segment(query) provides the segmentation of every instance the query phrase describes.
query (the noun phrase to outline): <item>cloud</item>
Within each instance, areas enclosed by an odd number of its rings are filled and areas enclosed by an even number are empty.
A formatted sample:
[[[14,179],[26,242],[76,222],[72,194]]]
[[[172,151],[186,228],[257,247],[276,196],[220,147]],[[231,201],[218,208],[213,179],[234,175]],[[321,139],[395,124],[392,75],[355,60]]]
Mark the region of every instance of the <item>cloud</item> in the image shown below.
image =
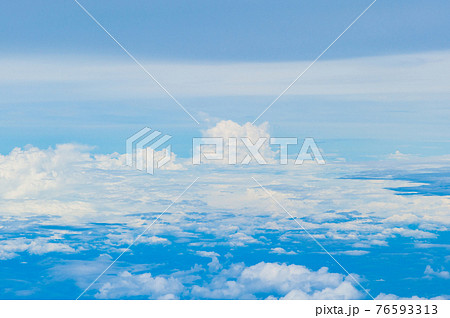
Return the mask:
[[[198,251],[197,250],[197,255],[204,257],[211,258],[211,262],[207,264],[210,272],[215,272],[221,269],[222,267],[222,266],[219,261],[218,258],[220,255],[214,252]]]
[[[171,277],[166,277],[160,276],[154,277],[149,273],[140,274],[134,275],[130,272],[124,271],[117,276],[109,280],[106,284],[102,285],[98,292],[95,296],[96,298],[107,299],[111,298],[116,299],[124,297],[130,297],[140,295],[147,295],[151,299],[177,299],[184,288],[182,283],[178,279]]]
[[[383,220],[383,222],[387,223],[400,224],[413,224],[420,223],[421,219],[417,216],[413,214],[409,213],[410,214],[394,215]]]
[[[228,244],[232,246],[245,246],[246,244],[250,244],[259,243],[259,241],[253,237],[245,233],[239,232],[237,233],[235,233],[229,236]]]
[[[276,152],[272,150],[269,144],[270,139],[270,135],[268,131],[269,127],[267,123],[264,123],[260,125],[254,125],[248,122],[242,125],[239,124],[230,120],[223,120],[216,123],[215,126],[203,131],[203,138],[220,138],[223,142],[223,160],[208,160],[207,163],[215,163],[230,164],[230,138],[236,142],[235,149],[237,155],[232,155],[233,159],[235,156],[237,164],[241,164],[248,155],[252,155],[249,162],[254,163],[258,163],[251,153],[246,146],[251,146],[256,144],[260,140],[262,145],[255,150],[260,153],[264,162],[274,163],[275,161]],[[215,153],[215,146],[202,146],[201,149],[202,153]],[[242,138],[248,138],[250,143],[251,144],[245,145]]]
[[[428,298],[416,296],[408,297],[404,297],[398,296],[394,294],[387,294],[381,293],[376,297],[374,298],[377,300],[445,300],[450,299],[450,296],[448,295],[439,296],[435,297]]]
[[[349,251],[345,251],[333,252],[333,254],[343,255],[358,256],[365,255],[371,252],[364,250],[347,250]]]
[[[130,243],[199,175],[199,181],[159,219],[137,243],[140,249],[171,249],[178,245],[201,249],[194,254],[209,258],[194,275],[202,278],[197,280],[169,264],[164,264],[167,275],[158,275],[149,267],[136,270],[121,264],[94,287],[98,298],[135,297],[144,295],[153,298],[260,298],[349,299],[366,297],[344,276],[324,269],[314,270],[302,266],[263,262],[253,265],[221,263],[219,252],[206,251],[216,247],[231,250],[236,260],[246,248],[278,255],[269,256],[281,261],[291,260],[300,243],[310,239],[297,225],[249,176],[253,175],[318,241],[330,243],[330,254],[362,256],[376,249],[386,248],[396,237],[405,237],[422,253],[421,248],[448,248],[440,239],[442,231],[448,231],[449,196],[425,195],[404,196],[388,189],[407,186],[417,182],[392,178],[396,171],[419,175],[431,167],[438,174],[448,163],[448,158],[435,158],[428,160],[405,159],[398,166],[398,160],[386,161],[377,172],[378,179],[348,178],[372,170],[372,164],[350,164],[330,163],[324,166],[292,167],[269,164],[268,169],[258,166],[236,167],[209,165],[195,167],[181,159],[182,173],[177,170],[159,170],[152,176],[126,166],[124,154],[94,154],[89,147],[67,144],[44,150],[33,147],[17,148],[7,155],[0,156],[0,191],[1,231],[8,229],[0,244],[0,258],[9,259],[27,254],[41,255],[53,252],[72,254],[87,248],[92,258],[105,253],[113,255]],[[83,289],[109,265],[107,261],[94,259],[70,264],[63,260],[58,273],[52,272],[55,280],[72,280]],[[204,136],[223,135],[270,136],[268,125],[242,125],[228,121],[221,121],[204,132]],[[448,278],[448,271],[436,270],[430,266],[425,269],[426,278]],[[59,238],[53,235],[62,225],[68,232],[58,232]],[[29,233],[34,239],[20,237],[20,233]],[[274,155],[268,147],[269,157]]]
[[[278,254],[291,255],[295,255],[298,254],[294,251],[289,251],[289,252],[285,250],[286,249],[279,247],[275,247],[277,248],[272,248],[270,251],[270,253]]]
[[[153,243],[146,240],[146,244],[169,243],[164,236],[168,234],[180,237],[189,237],[191,232],[212,235],[216,238],[215,244],[225,244],[237,247],[265,243],[254,236],[257,230],[271,230],[279,232],[295,228],[297,232],[285,233],[283,237],[303,234],[286,215],[248,175],[254,174],[267,190],[295,216],[319,239],[328,239],[347,242],[357,248],[387,245],[387,240],[399,236],[421,239],[437,239],[437,231],[445,231],[448,227],[448,197],[436,196],[401,196],[388,189],[412,184],[403,180],[336,179],[336,175],[356,174],[368,168],[363,164],[343,166],[339,164],[315,165],[297,167],[270,165],[270,171],[257,165],[237,168],[209,166],[194,167],[185,161],[181,164],[186,171],[179,174],[177,170],[159,170],[152,176],[126,166],[124,154],[99,155],[90,153],[89,147],[67,144],[43,150],[34,147],[16,148],[10,154],[0,156],[0,209],[4,215],[51,216],[51,222],[65,224],[87,224],[91,222],[117,222],[124,225],[120,239],[109,232],[110,244],[117,245],[120,240],[131,242],[134,235],[123,229],[143,229],[149,217],[156,217],[161,212],[192,182],[194,173],[201,180],[152,227]],[[239,125],[230,121],[221,121],[206,131],[204,136],[225,135],[270,136],[267,125],[254,126],[250,124]],[[407,170],[410,164],[414,164],[413,169],[417,172],[417,163],[405,162],[402,167]],[[206,214],[187,214],[188,210]],[[430,244],[433,242],[417,242],[417,244]],[[275,155],[269,148],[269,156]],[[339,205],[340,211],[333,210]]]
[[[82,146],[70,144],[59,145],[54,149],[41,150],[35,147],[28,146],[24,149],[16,148],[12,150],[10,154],[6,156],[0,155],[0,196],[5,199],[17,199],[21,198],[26,199],[40,195],[44,195],[50,191],[63,188],[69,183],[73,181],[75,176],[74,170],[69,169],[71,166],[80,167],[93,161],[86,146]]]
[[[122,205],[127,206],[126,201],[131,200],[136,201],[147,197],[145,181],[141,178],[148,176],[125,165],[126,155],[116,153],[104,155],[90,154],[91,147],[73,144],[62,144],[54,148],[42,149],[30,146],[23,148],[16,148],[7,155],[0,155],[0,198],[4,199],[0,203],[0,208],[4,214],[41,215],[51,215],[63,217],[68,222],[93,220],[106,214],[122,209]],[[183,168],[177,163],[170,163],[166,170],[171,171]],[[163,192],[153,198],[158,200],[167,198]],[[161,203],[154,205],[155,209],[165,205]],[[140,188],[142,198],[136,192],[136,188]],[[110,208],[108,202],[115,201]],[[133,212],[128,204],[127,211]],[[98,212],[103,209],[103,213]]]
[[[283,299],[291,300],[298,299],[314,299],[312,300],[323,299],[327,300],[336,299],[357,299],[361,298],[361,295],[350,282],[346,281],[340,284],[334,288],[326,288],[322,290],[318,291],[314,291],[310,296],[302,290],[294,290],[290,292],[284,297],[280,298]]]
[[[427,276],[425,277],[431,278],[433,277],[445,279],[450,279],[450,274],[448,271],[442,270],[433,270],[433,268],[429,265],[427,265],[425,270],[424,273]]]
[[[121,246],[125,245],[129,245],[135,241],[135,233],[124,233],[116,234],[110,233],[105,236],[109,239],[105,243],[112,246],[117,245]],[[149,244],[151,245],[160,244],[164,245],[172,243],[167,239],[162,237],[154,236],[144,235],[140,237],[141,238],[132,245],[145,244]]]
[[[384,96],[399,100],[426,100],[436,96],[447,96],[449,83],[444,80],[450,69],[450,59],[447,50],[423,53],[331,60],[319,60],[314,66],[314,72],[309,72],[302,80],[302,85],[295,85],[285,94],[296,95],[338,96],[355,99],[378,100]],[[32,96],[34,101],[67,100],[114,100],[126,98],[147,98],[161,95],[158,85],[148,85],[144,74],[139,73],[132,62],[117,61],[106,58],[87,58],[83,56],[73,56],[66,58],[50,56],[40,57],[20,57],[0,59],[0,68],[5,70],[0,76],[0,88],[4,93],[3,99],[7,101],[22,101],[26,98],[23,93],[24,85],[28,88],[28,96]],[[185,63],[165,61],[143,61],[143,64],[177,96],[275,96],[289,85],[296,76],[309,65],[310,61],[253,63],[236,62],[222,63]]]
[[[415,248],[421,248],[425,249],[434,248],[439,248],[450,249],[450,244],[442,244],[424,243],[417,243],[413,246],[415,246]]]
[[[53,252],[64,253],[75,253],[79,251],[67,244],[58,242],[50,242],[51,238],[41,238],[33,239],[19,238],[15,238],[0,242],[0,260],[5,260],[14,258],[19,256],[18,252],[19,253],[24,252],[28,252],[29,254],[40,255]]]
[[[80,293],[89,285],[93,282],[104,269],[110,265],[114,258],[107,254],[101,254],[91,260],[62,260],[49,269],[50,276],[57,282],[62,281],[73,280],[80,289]],[[117,269],[113,267],[108,271],[108,274],[117,273]],[[74,295],[75,297],[79,295]]]
[[[157,299],[257,299],[269,298],[290,299],[356,299],[365,297],[345,275],[334,273],[330,273],[326,267],[314,271],[300,265],[262,262],[252,266],[246,266],[242,263],[231,263],[227,268],[221,269],[223,265],[213,271],[205,272],[201,265],[194,264],[190,270],[184,271],[174,271],[170,274],[152,275],[144,265],[130,265],[124,270],[116,266],[106,273],[99,282],[93,285],[89,293],[100,299],[140,298]],[[52,277],[58,281],[73,279],[82,290],[92,282],[95,277],[111,263],[112,259],[109,255],[101,255],[98,259],[90,261],[83,261],[71,260],[55,266],[51,271]],[[211,257],[213,261],[218,260],[219,254],[214,252],[198,251],[196,253],[203,257]]]
[[[136,274],[129,271],[122,271],[114,276],[109,275],[104,277],[102,283],[97,283],[93,288],[99,288],[94,297],[101,299],[112,299],[136,297],[154,299],[176,299],[180,298],[191,299],[259,299],[265,298],[274,299],[355,299],[365,297],[348,278],[340,274],[328,272],[327,268],[322,268],[317,271],[312,271],[304,266],[261,262],[255,265],[246,267],[243,263],[234,263],[216,273],[211,273],[201,278],[198,274],[203,273],[203,268],[198,265],[193,266],[191,270],[185,271],[176,271],[169,275],[160,275],[154,276],[149,272]],[[207,257],[217,258],[216,253],[198,251],[198,254]]]
[[[202,298],[225,299],[249,299],[256,298],[258,294],[263,294],[267,297],[271,297],[291,299],[354,299],[364,297],[343,275],[334,273],[329,273],[327,268],[322,268],[317,271],[312,271],[304,266],[262,262],[252,266],[247,267],[242,264],[234,264],[228,268],[223,270],[216,276],[212,280],[209,284],[202,286],[194,286],[192,289],[193,296]]]

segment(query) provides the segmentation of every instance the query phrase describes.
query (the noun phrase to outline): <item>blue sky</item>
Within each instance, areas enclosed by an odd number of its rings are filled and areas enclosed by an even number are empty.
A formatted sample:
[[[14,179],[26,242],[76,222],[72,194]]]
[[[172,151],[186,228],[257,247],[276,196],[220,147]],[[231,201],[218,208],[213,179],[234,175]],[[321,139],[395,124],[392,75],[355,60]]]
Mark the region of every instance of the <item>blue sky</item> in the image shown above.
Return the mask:
[[[378,298],[449,298],[449,182],[450,54],[448,1],[377,1],[311,68],[307,73],[254,124],[249,124],[372,2],[356,0],[282,1],[81,1],[82,5],[201,122],[197,124],[146,75],[73,1],[20,1],[4,3],[0,15],[0,200],[0,299],[75,299],[197,176],[200,180],[82,297],[93,299],[236,298],[370,299],[361,286]],[[277,154],[271,148],[263,148],[272,161],[268,166],[228,166],[218,163],[198,167],[190,164],[192,137],[214,137],[217,131],[238,138],[243,131],[250,136],[315,138],[328,164],[324,165],[284,166],[273,164]],[[170,135],[175,161],[152,176],[125,166],[125,140],[146,125]],[[267,196],[269,192],[343,264],[358,282],[346,273]],[[252,176],[261,182],[267,193],[254,182]]]
[[[6,76],[0,83],[3,112],[1,130],[4,137],[0,151],[6,154],[16,146],[31,144],[43,147],[69,142],[96,145],[99,152],[123,151],[123,140],[143,126],[158,125],[158,129],[174,136],[174,145],[181,156],[189,157],[188,140],[219,120],[228,118],[241,124],[252,120],[324,49],[368,6],[370,2],[356,1],[335,2],[331,1],[247,1],[239,2],[183,1],[171,3],[135,1],[132,5],[119,1],[87,1],[82,3],[137,59],[143,62],[192,113],[201,118],[201,126],[197,127],[124,53],[74,2],[30,1],[6,4],[0,14],[1,56]],[[379,1],[346,33],[294,87],[298,91],[284,95],[260,121],[270,121],[274,134],[303,137],[312,135],[329,147],[331,153],[338,152],[349,160],[362,160],[381,154],[385,155],[397,151],[419,154],[444,154],[442,148],[448,146],[449,127],[441,119],[447,117],[448,92],[445,77],[449,67],[447,61],[436,66],[435,60],[448,57],[448,21],[445,14],[449,5],[446,1],[433,1],[426,4],[420,1],[383,2]],[[239,78],[246,80],[242,85],[223,91],[202,92],[197,90],[189,94],[178,88],[184,84],[201,85],[205,81],[218,88],[233,80],[232,71],[224,78],[216,67],[222,63],[231,70],[228,64],[245,63]],[[344,91],[340,85],[349,75],[341,72],[352,67],[350,83],[365,82],[376,90],[367,97],[367,85],[361,94]],[[402,62],[407,70],[410,64],[417,66],[404,75],[403,70],[394,71],[397,76],[389,82],[393,72],[376,73],[377,68],[387,69]],[[275,79],[271,70],[281,68],[273,63],[294,63]],[[396,85],[410,89],[395,96],[385,88],[396,90]],[[325,91],[332,89],[331,93],[308,93],[323,86],[323,81],[327,82]],[[354,151],[353,144],[363,148],[367,156]],[[167,70],[170,63],[182,63],[186,68],[174,66]],[[212,69],[191,68],[195,65],[209,65]],[[428,68],[420,68],[424,59],[430,61]],[[267,84],[264,88],[257,85],[263,78]],[[358,64],[357,58],[367,59]],[[336,62],[327,67],[328,60]]]
[[[163,1],[135,1],[131,4],[123,1],[87,1],[80,2],[114,35],[139,58],[169,60],[284,61],[312,60],[369,5],[371,1],[349,0],[340,2],[323,0],[315,1],[244,1],[237,2],[197,1],[172,1],[170,5]],[[122,52],[100,31],[72,1],[22,1],[4,4],[1,15],[2,52],[15,54],[20,53],[37,54],[41,53],[60,54],[87,53],[122,57]],[[425,4],[420,0],[407,1],[379,1],[358,24],[324,58],[329,59],[429,51],[448,49],[447,32],[449,25],[446,13],[449,8],[448,2],[434,0]]]

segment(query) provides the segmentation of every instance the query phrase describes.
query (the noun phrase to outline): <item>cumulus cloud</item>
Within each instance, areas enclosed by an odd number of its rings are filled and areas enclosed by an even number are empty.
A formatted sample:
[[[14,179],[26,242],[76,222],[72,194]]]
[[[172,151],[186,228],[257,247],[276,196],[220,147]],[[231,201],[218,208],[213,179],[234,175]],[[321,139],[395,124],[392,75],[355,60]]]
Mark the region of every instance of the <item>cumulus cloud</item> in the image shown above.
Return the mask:
[[[83,146],[69,144],[59,145],[54,149],[51,148],[44,150],[29,146],[24,149],[18,148],[13,149],[10,154],[5,156],[0,155],[0,194],[3,199],[24,199],[31,198],[41,195],[45,196],[50,191],[63,188],[69,183],[73,182],[75,178],[75,171],[69,168],[77,166],[81,167],[86,164],[93,161],[89,153],[87,147]]]
[[[123,210],[121,206],[128,200],[147,200],[145,174],[126,166],[126,155],[115,153],[106,155],[90,154],[90,147],[71,144],[62,144],[54,148],[42,149],[30,146],[23,149],[17,147],[7,155],[0,155],[0,197],[4,199],[0,203],[0,209],[7,214],[50,215],[62,216],[67,221],[83,218],[86,220],[98,218],[102,214],[110,213],[119,210]],[[174,162],[168,164],[165,170],[169,171],[183,169],[180,164]],[[160,200],[165,194],[161,192],[155,195],[154,200]],[[110,200],[116,201],[111,207],[107,207]],[[132,206],[128,205],[127,211],[133,211]],[[135,189],[140,188],[140,195]],[[165,206],[159,204],[154,207]]]
[[[253,153],[261,155],[260,162],[269,163],[275,163],[276,152],[272,150],[269,144],[270,139],[270,135],[268,131],[268,123],[264,123],[260,125],[254,125],[248,122],[242,125],[230,120],[223,120],[216,123],[216,125],[202,132],[204,138],[220,138],[223,142],[223,159],[206,161],[211,162],[227,164],[235,160],[236,164],[257,163],[255,156],[249,151],[249,147],[256,145]],[[201,146],[202,153],[215,153],[216,150],[214,146]]]
[[[107,244],[112,246],[117,245],[121,246],[124,245],[129,245],[135,241],[135,235],[132,233],[124,233],[116,234],[110,233],[105,236],[109,239],[106,242]],[[163,244],[163,245],[172,243],[167,239],[162,237],[154,236],[143,235],[132,245],[145,244]]]
[[[177,279],[173,277],[168,277],[160,276],[154,277],[149,273],[140,274],[134,275],[129,272],[125,271],[113,278],[105,284],[101,286],[98,293],[94,296],[97,298],[111,298],[115,299],[123,297],[128,297],[140,295],[147,295],[151,299],[177,299],[184,288],[183,284]]]
[[[294,251],[289,251],[289,252],[285,250],[286,249],[279,247],[275,247],[277,248],[272,248],[270,251],[270,253],[279,254],[291,255],[295,255],[298,254]]]
[[[215,272],[221,269],[222,267],[222,266],[219,261],[218,257],[221,256],[217,253],[213,252],[199,251],[197,251],[197,254],[200,256],[204,257],[211,258],[211,262],[207,264],[210,272]]]
[[[204,286],[194,286],[192,289],[192,294],[197,297],[223,299],[249,299],[256,298],[256,294],[264,294],[268,297],[284,298],[289,299],[355,299],[363,296],[343,275],[329,272],[327,268],[322,268],[317,271],[312,271],[304,266],[262,262],[252,266],[247,267],[242,264],[233,264],[231,267],[224,270],[214,277],[210,283]]]
[[[0,242],[0,260],[4,260],[11,259],[18,256],[22,252],[27,252],[30,254],[40,255],[53,252],[66,253],[75,253],[78,251],[67,244],[59,242],[51,242],[49,238],[45,239],[45,238],[30,239],[24,238],[15,238],[13,239],[5,240]]]
[[[435,270],[429,265],[427,265],[425,270],[424,273],[427,276],[425,277],[431,278],[433,277],[445,279],[450,279],[450,274],[448,271],[442,270]]]
[[[126,297],[142,296],[152,299],[176,299],[182,297],[186,298],[221,299],[254,299],[258,298],[279,299],[357,299],[365,296],[343,275],[329,272],[327,268],[322,268],[317,271],[313,271],[303,266],[261,262],[255,265],[247,267],[242,263],[233,264],[217,273],[203,280],[203,284],[199,285],[198,276],[191,279],[190,274],[203,270],[199,266],[188,272],[176,272],[170,275],[162,275],[154,276],[150,273],[134,274],[128,271],[124,271],[113,277],[109,277],[107,282],[100,285],[95,297],[103,299],[114,299]],[[198,252],[200,254],[216,257],[215,255]]]

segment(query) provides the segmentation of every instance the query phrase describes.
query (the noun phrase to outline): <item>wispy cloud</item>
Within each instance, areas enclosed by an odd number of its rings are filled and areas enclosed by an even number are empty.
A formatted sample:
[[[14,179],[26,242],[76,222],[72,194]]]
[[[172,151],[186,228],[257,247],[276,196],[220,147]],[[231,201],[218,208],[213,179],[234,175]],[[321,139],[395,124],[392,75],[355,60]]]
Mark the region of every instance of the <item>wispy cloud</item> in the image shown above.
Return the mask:
[[[74,56],[66,57],[54,56],[32,57],[4,57],[0,59],[0,89],[3,101],[22,101],[28,98],[34,101],[71,100],[110,100],[161,97],[160,89],[139,72],[133,64],[104,58],[98,58]],[[314,69],[288,91],[286,95],[321,96],[329,96],[354,100],[426,100],[432,98],[449,100],[447,74],[450,70],[450,59],[448,51],[434,52],[321,61],[315,64]],[[286,87],[298,73],[308,65],[309,61],[253,63],[248,62],[212,63],[161,61],[148,61],[144,63],[176,96],[274,96]]]

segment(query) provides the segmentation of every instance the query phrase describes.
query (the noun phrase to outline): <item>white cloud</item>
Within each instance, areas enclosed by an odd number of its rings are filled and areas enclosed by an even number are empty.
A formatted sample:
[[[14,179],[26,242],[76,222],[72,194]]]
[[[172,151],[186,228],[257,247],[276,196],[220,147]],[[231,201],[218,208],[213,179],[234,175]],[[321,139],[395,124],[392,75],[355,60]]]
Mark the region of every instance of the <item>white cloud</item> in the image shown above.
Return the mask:
[[[175,272],[169,275],[162,275],[154,276],[150,273],[135,274],[129,271],[123,271],[114,276],[108,275],[103,278],[103,283],[94,285],[92,289],[99,288],[94,297],[101,299],[112,299],[141,296],[151,299],[177,299],[181,297],[189,298],[226,299],[254,299],[258,298],[301,299],[357,299],[365,296],[352,283],[348,278],[343,275],[329,272],[327,268],[322,268],[317,271],[313,271],[303,266],[261,262],[255,265],[247,267],[243,263],[232,264],[228,267],[201,280],[199,275],[192,275],[203,271],[202,267],[195,265],[191,270]],[[58,272],[67,272],[70,268],[64,269],[59,265]],[[198,252],[200,254],[216,257],[216,254]]]
[[[66,253],[75,253],[81,249],[76,249],[67,244],[58,242],[51,242],[49,238],[25,239],[27,238],[15,238],[6,240],[0,242],[0,260],[5,260],[14,258],[18,256],[22,252],[27,252],[30,254],[40,255],[53,252]]]
[[[214,252],[200,251],[196,251],[197,255],[204,257],[211,258],[211,262],[207,264],[210,272],[215,272],[221,269],[223,267],[222,266],[219,261],[218,258],[220,255]]]
[[[425,249],[434,248],[441,248],[450,249],[450,244],[443,244],[425,243],[417,243],[413,246],[415,246],[415,248],[421,248]]]
[[[149,273],[140,274],[134,275],[129,272],[125,271],[116,276],[111,279],[101,287],[95,297],[102,299],[128,297],[140,295],[147,295],[151,299],[177,299],[184,288],[183,284],[178,279],[171,277],[166,277],[160,276],[154,277]]]
[[[343,255],[358,256],[365,255],[371,252],[364,250],[349,250],[347,251],[333,252],[333,254]]]
[[[329,251],[337,255],[366,255],[372,246],[387,246],[388,240],[400,236],[416,239],[415,248],[449,248],[444,244],[432,243],[439,235],[436,230],[448,230],[449,198],[434,196],[400,196],[386,189],[411,185],[405,180],[374,180],[340,179],[335,176],[353,174],[367,170],[367,166],[329,164],[324,167],[282,167],[272,164],[269,171],[253,166],[238,170],[223,166],[203,166],[194,171],[202,177],[136,244],[168,244],[179,241],[206,249],[219,245],[236,249],[253,244],[260,250],[278,254],[277,258],[296,253],[291,245],[275,248],[264,231],[280,233],[280,241],[295,244],[309,238],[297,225],[248,175],[254,175],[278,201],[282,203],[319,241],[328,240],[334,243],[342,243],[341,251]],[[25,253],[40,255],[53,252],[76,253],[86,247],[112,254],[127,245],[192,182],[192,166],[182,163],[189,173],[179,173],[175,170],[158,171],[152,176],[125,166],[123,154],[92,155],[88,148],[74,145],[62,145],[52,149],[42,150],[32,147],[14,150],[11,154],[0,157],[0,209],[4,218],[19,222],[38,215],[34,224],[92,226],[93,221],[113,224],[113,231],[105,232],[100,243],[89,234],[63,241],[65,235],[76,235],[68,232],[59,232],[34,239],[9,238],[0,242],[0,259],[10,259]],[[255,298],[259,296],[288,299],[350,299],[366,297],[345,275],[330,272],[325,268],[316,271],[303,266],[272,263],[261,263],[251,266],[236,263],[224,268],[218,253],[204,250],[195,253],[210,260],[205,269],[195,269],[203,276],[199,279],[182,272],[156,276],[147,273],[148,267],[138,271],[130,270],[114,270],[94,287],[98,298],[132,297],[145,295],[151,298]],[[83,262],[63,265],[53,272],[55,280],[74,279],[79,288],[86,288],[112,261],[103,259],[91,263]],[[256,127],[221,122],[207,134],[224,133],[230,135],[237,132],[259,135],[268,134],[268,126]],[[428,265],[424,274],[427,278],[449,279],[449,273],[443,269],[437,270]],[[412,169],[407,159],[403,164],[405,169],[416,170],[416,162]],[[381,293],[379,298],[396,296]]]
[[[437,236],[436,234],[419,230],[414,230],[402,228],[394,228],[392,229],[388,229],[389,232],[395,234],[399,234],[404,237],[411,237],[419,239],[424,238],[436,238]]]
[[[258,243],[260,242],[248,234],[241,232],[237,232],[239,233],[235,233],[229,236],[228,244],[234,246],[244,246],[247,244]]]
[[[203,132],[203,137],[212,138],[220,137],[223,141],[223,160],[207,160],[206,163],[218,163],[227,164],[230,162],[229,158],[230,150],[229,152],[230,138],[236,139],[236,154],[237,164],[241,164],[245,158],[249,155],[252,155],[242,140],[242,138],[248,138],[253,146],[259,141],[257,140],[262,140],[262,145],[257,150],[265,161],[269,163],[274,163],[275,161],[276,152],[272,150],[269,144],[270,138],[268,123],[264,123],[258,126],[248,122],[242,125],[239,124],[230,120],[223,120],[218,122],[212,127]],[[215,151],[213,146],[208,147],[202,146],[202,153],[214,153]],[[251,156],[251,163],[257,163],[257,161]]]
[[[298,254],[294,251],[289,251],[289,252],[285,250],[286,249],[279,247],[275,247],[277,248],[272,248],[270,251],[270,253],[279,254],[291,255],[295,255]]]
[[[413,214],[409,213],[410,214],[406,214],[398,215],[396,214],[383,220],[383,222],[387,223],[402,224],[411,224],[420,223],[421,219],[417,216]]]
[[[318,291],[314,291],[313,293],[309,295],[302,290],[294,290],[290,292],[284,297],[280,299],[322,299],[326,300],[337,299],[356,299],[361,298],[361,295],[349,281],[345,281],[334,288],[326,288],[322,290]]]
[[[124,233],[116,234],[110,233],[105,236],[109,239],[105,243],[112,246],[117,245],[129,245],[135,241],[136,234],[127,232],[129,233]],[[148,244],[152,245],[159,244],[172,244],[169,240],[165,238],[156,236],[143,235],[132,245],[144,244]]]
[[[378,100],[384,96],[405,100],[426,100],[433,96],[448,96],[448,87],[450,83],[446,82],[446,75],[450,70],[450,59],[447,51],[334,60],[319,60],[314,66],[314,72],[308,72],[302,79],[302,85],[295,85],[285,94],[292,95],[325,95],[349,96],[362,99]],[[5,92],[4,100],[13,101],[24,100],[23,86],[27,84],[28,92],[27,96],[32,96],[34,101],[39,100],[47,101],[64,98],[68,100],[104,99],[115,100],[119,98],[146,98],[162,95],[158,85],[148,85],[146,75],[138,71],[132,62],[122,62],[104,58],[95,59],[77,56],[65,57],[45,56],[40,58],[18,57],[0,59],[0,68],[4,70],[0,76],[0,86]],[[181,63],[165,61],[146,61],[142,63],[177,96],[196,96],[265,95],[274,96],[287,87],[296,76],[309,65],[311,61],[252,63],[235,62],[225,63]]]
[[[427,277],[432,278],[430,277],[435,277],[445,279],[450,279],[450,274],[448,271],[442,270],[433,270],[433,268],[429,265],[427,265],[425,270],[424,273],[426,276]]]
[[[78,260],[62,261],[51,268],[49,272],[54,280],[57,281],[73,280],[78,287],[83,290],[98,277],[99,273],[101,273],[106,267],[110,265],[113,259],[110,255],[106,254],[100,254],[98,257],[92,260]],[[117,272],[113,266],[108,272]]]
[[[135,205],[127,205],[125,201],[145,202],[149,200],[147,185],[148,180],[142,178],[149,175],[125,166],[125,154],[94,155],[89,152],[89,147],[71,144],[65,144],[43,150],[29,146],[24,149],[16,148],[8,155],[0,155],[0,199],[0,210],[7,215],[47,215],[62,216],[66,222],[82,222],[97,219],[108,214],[117,215],[117,211],[125,211],[132,212],[141,210]],[[157,201],[167,199],[167,195],[162,191],[155,192],[153,200]],[[172,163],[167,166],[168,172],[182,167],[178,163]],[[164,203],[153,204],[154,208],[165,207]],[[114,221],[112,215],[110,221]]]
[[[59,145],[54,149],[41,150],[35,147],[27,147],[24,149],[16,148],[7,156],[0,155],[0,196],[5,199],[34,198],[39,195],[44,195],[50,191],[63,188],[69,183],[74,182],[75,171],[69,167],[80,167],[93,161],[86,148],[88,147],[69,144]]]
[[[122,223],[121,232],[106,233],[101,252],[111,252],[132,242],[136,233],[145,228],[153,218],[165,209],[193,180],[194,170],[201,178],[136,244],[170,244],[167,235],[204,248],[220,245],[238,248],[254,244],[265,250],[282,255],[296,253],[290,248],[272,248],[269,241],[260,237],[263,231],[284,232],[279,239],[294,243],[308,238],[287,215],[249,176],[254,175],[278,201],[282,203],[319,240],[330,240],[349,245],[337,253],[349,255],[365,255],[372,246],[387,246],[389,239],[400,236],[423,240],[416,243],[415,248],[448,247],[442,244],[433,244],[432,240],[439,238],[437,231],[448,230],[450,198],[435,196],[401,196],[388,189],[412,184],[402,180],[371,180],[341,179],[335,176],[355,174],[371,167],[364,164],[354,165],[329,164],[325,166],[287,167],[272,165],[266,170],[258,166],[236,169],[225,166],[217,167],[203,166],[196,169],[185,163],[181,166],[188,171],[184,174],[173,170],[158,171],[152,176],[125,166],[124,154],[97,155],[91,154],[89,148],[75,145],[60,145],[53,149],[42,150],[34,147],[13,150],[9,155],[0,156],[0,210],[3,216],[23,217],[46,216],[45,224],[85,225],[91,222]],[[10,239],[0,246],[0,257],[4,259],[15,257],[23,253],[41,254],[51,252],[73,253],[81,249],[77,244],[54,240],[16,241]],[[269,136],[268,126],[239,125],[229,121],[223,121],[206,131],[204,136],[246,134],[250,136]],[[212,259],[208,265],[210,273],[218,273],[222,268],[217,256],[204,254]],[[415,160],[404,160],[402,167],[409,171],[416,171],[422,165]],[[88,235],[79,238],[87,247],[90,239]],[[445,159],[432,162],[441,166],[449,162]],[[202,235],[212,236],[214,240],[202,241]],[[332,293],[339,286],[333,284]],[[408,228],[412,223],[419,228]],[[309,297],[320,297],[316,295],[308,293]]]
[[[437,237],[436,231],[447,230],[449,197],[429,196],[400,196],[386,189],[411,185],[408,181],[392,180],[364,180],[335,178],[336,174],[355,174],[367,168],[363,166],[334,164],[293,167],[270,165],[269,172],[258,166],[236,168],[221,165],[221,170],[203,165],[195,169],[187,163],[183,163],[183,169],[189,169],[185,174],[172,170],[158,171],[152,176],[125,166],[125,156],[120,154],[102,155],[91,155],[88,148],[75,145],[60,145],[53,149],[42,150],[34,147],[23,149],[16,148],[8,155],[0,155],[0,209],[4,215],[30,215],[59,216],[50,222],[66,224],[81,224],[94,221],[119,222],[133,229],[143,229],[146,222],[139,215],[144,211],[163,211],[184,189],[194,179],[189,172],[193,172],[201,178],[171,210],[178,213],[167,213],[162,217],[166,224],[156,223],[147,237],[161,237],[167,234],[183,237],[189,236],[188,232],[211,234],[217,238],[217,244],[228,244],[234,246],[244,246],[250,244],[263,244],[255,236],[255,229],[277,230],[298,228],[287,216],[249,176],[255,175],[268,191],[294,215],[300,218],[307,217],[302,223],[313,232],[319,228],[327,231],[318,235],[317,239],[330,239],[351,242],[357,248],[386,245],[387,239],[397,236],[411,237],[418,239],[432,239]],[[243,133],[252,136],[269,136],[267,126],[240,125],[223,120],[204,135],[223,134],[229,136]],[[187,216],[186,211],[207,213],[204,218],[197,215]],[[329,212],[337,207],[342,211],[359,211],[355,212]],[[418,224],[417,230],[408,228],[409,224]],[[410,162],[405,162],[402,167],[408,169]],[[161,240],[148,243],[169,243]],[[132,235],[124,239],[131,243]]]
[[[312,271],[304,266],[262,262],[246,268],[243,264],[234,264],[229,268],[221,271],[218,275],[214,277],[210,283],[204,286],[194,286],[192,289],[192,295],[196,297],[222,299],[246,299],[256,298],[255,294],[267,294],[273,297],[278,297],[292,299],[349,299],[360,298],[363,296],[343,275],[334,273],[329,273],[327,268],[322,268],[317,271]]]
[[[434,297],[430,298],[420,297],[419,296],[405,297],[398,296],[394,294],[389,294],[381,293],[376,297],[374,298],[377,300],[445,300],[450,299],[450,296],[448,295]]]

